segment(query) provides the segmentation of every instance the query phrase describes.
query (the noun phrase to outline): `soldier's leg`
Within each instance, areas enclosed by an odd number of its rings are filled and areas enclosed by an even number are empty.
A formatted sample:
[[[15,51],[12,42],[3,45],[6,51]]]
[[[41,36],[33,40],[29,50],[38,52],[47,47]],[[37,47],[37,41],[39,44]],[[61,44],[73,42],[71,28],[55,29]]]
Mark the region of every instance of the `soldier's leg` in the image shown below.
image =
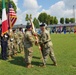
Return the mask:
[[[16,42],[14,45],[15,50],[14,48],[14,55],[17,55],[18,50],[18,46]]]
[[[3,45],[3,59],[6,60],[7,58],[7,42],[4,42]]]
[[[24,45],[24,52],[25,60],[26,64],[28,61],[28,52],[27,47],[26,49]]]
[[[56,59],[54,53],[53,48],[51,47],[48,49],[50,50],[49,55],[55,66],[57,65]]]
[[[20,42],[19,47],[20,54],[23,50],[22,47],[22,42]]]
[[[42,55],[43,53],[43,57],[44,61],[43,59],[43,65],[46,65],[46,62],[49,54],[49,50],[50,49],[46,48],[44,50],[43,48]]]
[[[32,48],[28,48],[27,51],[27,68],[30,68],[34,66],[31,65],[32,57],[32,51],[33,53]]]
[[[11,45],[8,45],[8,57],[11,58],[12,58],[12,54],[13,56]]]

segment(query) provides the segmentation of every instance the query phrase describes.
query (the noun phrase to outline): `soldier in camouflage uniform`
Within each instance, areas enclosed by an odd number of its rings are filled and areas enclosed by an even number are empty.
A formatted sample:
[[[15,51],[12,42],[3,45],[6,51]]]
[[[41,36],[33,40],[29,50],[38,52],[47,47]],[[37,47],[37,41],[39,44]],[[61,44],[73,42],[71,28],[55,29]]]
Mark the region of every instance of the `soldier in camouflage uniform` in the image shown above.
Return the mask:
[[[21,53],[23,50],[24,49],[23,44],[23,37],[22,28],[19,28],[19,31],[17,32],[18,36],[18,42],[19,52]]]
[[[12,42],[14,41],[12,29],[10,29],[9,34],[10,37],[8,41],[8,56],[9,58],[13,57],[14,52],[13,47],[14,43]]]
[[[29,68],[33,67],[31,64],[32,56],[33,50],[32,49],[34,41],[33,36],[31,30],[32,32],[32,26],[31,25],[27,25],[26,27],[27,29],[25,33],[24,34],[24,51],[25,55],[26,67]]]
[[[54,55],[53,49],[52,46],[52,42],[51,41],[49,32],[45,29],[45,24],[41,24],[40,27],[41,31],[39,37],[39,42],[41,46],[42,52],[43,57],[44,61],[42,65],[42,66],[46,66],[46,62],[48,55],[49,55],[55,66],[57,65],[55,56]]]
[[[13,30],[13,36],[14,40],[13,43],[14,43],[13,47],[14,51],[14,55],[17,55],[18,47],[18,42],[17,44],[18,40],[17,42],[18,36],[14,28]]]

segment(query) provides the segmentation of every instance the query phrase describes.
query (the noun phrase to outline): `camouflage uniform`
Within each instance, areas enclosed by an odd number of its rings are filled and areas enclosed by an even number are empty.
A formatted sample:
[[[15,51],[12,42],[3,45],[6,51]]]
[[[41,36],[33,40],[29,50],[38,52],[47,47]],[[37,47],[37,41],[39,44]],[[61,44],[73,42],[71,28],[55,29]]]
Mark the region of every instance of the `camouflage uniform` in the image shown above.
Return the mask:
[[[18,40],[19,52],[22,52],[24,48],[23,45],[23,35],[22,31],[18,31],[17,35],[18,33]]]
[[[13,56],[14,52],[13,48],[14,42],[13,44],[14,39],[13,36],[13,32],[10,32],[9,36],[10,34],[10,37],[8,41],[8,56],[11,57]]]
[[[14,43],[13,47],[14,51],[14,54],[17,54],[18,48],[18,42],[17,44],[18,40],[18,36],[16,32],[14,31],[13,30],[13,35],[14,39],[13,43]]]
[[[34,40],[32,35],[31,31],[26,31],[24,34],[24,48],[25,58],[26,64],[31,64],[32,56],[33,50],[32,49]]]
[[[46,30],[43,32],[41,31],[39,38],[39,41],[41,48],[44,61],[43,64],[46,65],[46,61],[48,56],[48,54],[56,66],[56,61],[53,50],[52,43],[51,41],[49,32]]]

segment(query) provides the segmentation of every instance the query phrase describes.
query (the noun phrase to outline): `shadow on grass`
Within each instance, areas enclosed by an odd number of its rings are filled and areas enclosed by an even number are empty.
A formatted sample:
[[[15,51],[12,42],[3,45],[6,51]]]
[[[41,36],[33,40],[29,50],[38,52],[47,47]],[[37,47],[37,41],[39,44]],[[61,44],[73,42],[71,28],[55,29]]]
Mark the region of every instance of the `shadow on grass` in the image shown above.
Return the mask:
[[[25,67],[25,62],[23,57],[18,57],[20,56],[17,57],[13,57],[13,59],[7,61],[10,62],[12,64],[21,66]]]
[[[40,59],[40,57],[33,56],[34,59]]]
[[[32,61],[32,65],[38,66],[42,63],[36,61]]]
[[[1,54],[0,52],[0,59],[2,59]]]
[[[10,62],[12,64],[21,66],[26,67],[26,65],[25,61],[23,57],[18,57],[20,56],[16,57],[13,57],[13,59],[7,61]],[[34,61],[32,61],[32,65],[39,66],[40,62]]]

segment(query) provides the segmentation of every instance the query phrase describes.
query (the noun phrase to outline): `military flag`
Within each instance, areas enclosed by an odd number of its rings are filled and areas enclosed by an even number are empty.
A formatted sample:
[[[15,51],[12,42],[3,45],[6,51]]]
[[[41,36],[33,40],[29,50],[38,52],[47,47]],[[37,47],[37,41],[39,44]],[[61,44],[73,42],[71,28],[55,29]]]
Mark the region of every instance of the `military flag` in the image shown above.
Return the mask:
[[[8,22],[6,12],[5,4],[5,0],[2,0],[2,35],[4,35],[8,30]]]
[[[8,16],[9,28],[12,28],[14,25],[17,19],[16,13],[15,12],[13,8],[11,3],[9,1],[9,7]]]

